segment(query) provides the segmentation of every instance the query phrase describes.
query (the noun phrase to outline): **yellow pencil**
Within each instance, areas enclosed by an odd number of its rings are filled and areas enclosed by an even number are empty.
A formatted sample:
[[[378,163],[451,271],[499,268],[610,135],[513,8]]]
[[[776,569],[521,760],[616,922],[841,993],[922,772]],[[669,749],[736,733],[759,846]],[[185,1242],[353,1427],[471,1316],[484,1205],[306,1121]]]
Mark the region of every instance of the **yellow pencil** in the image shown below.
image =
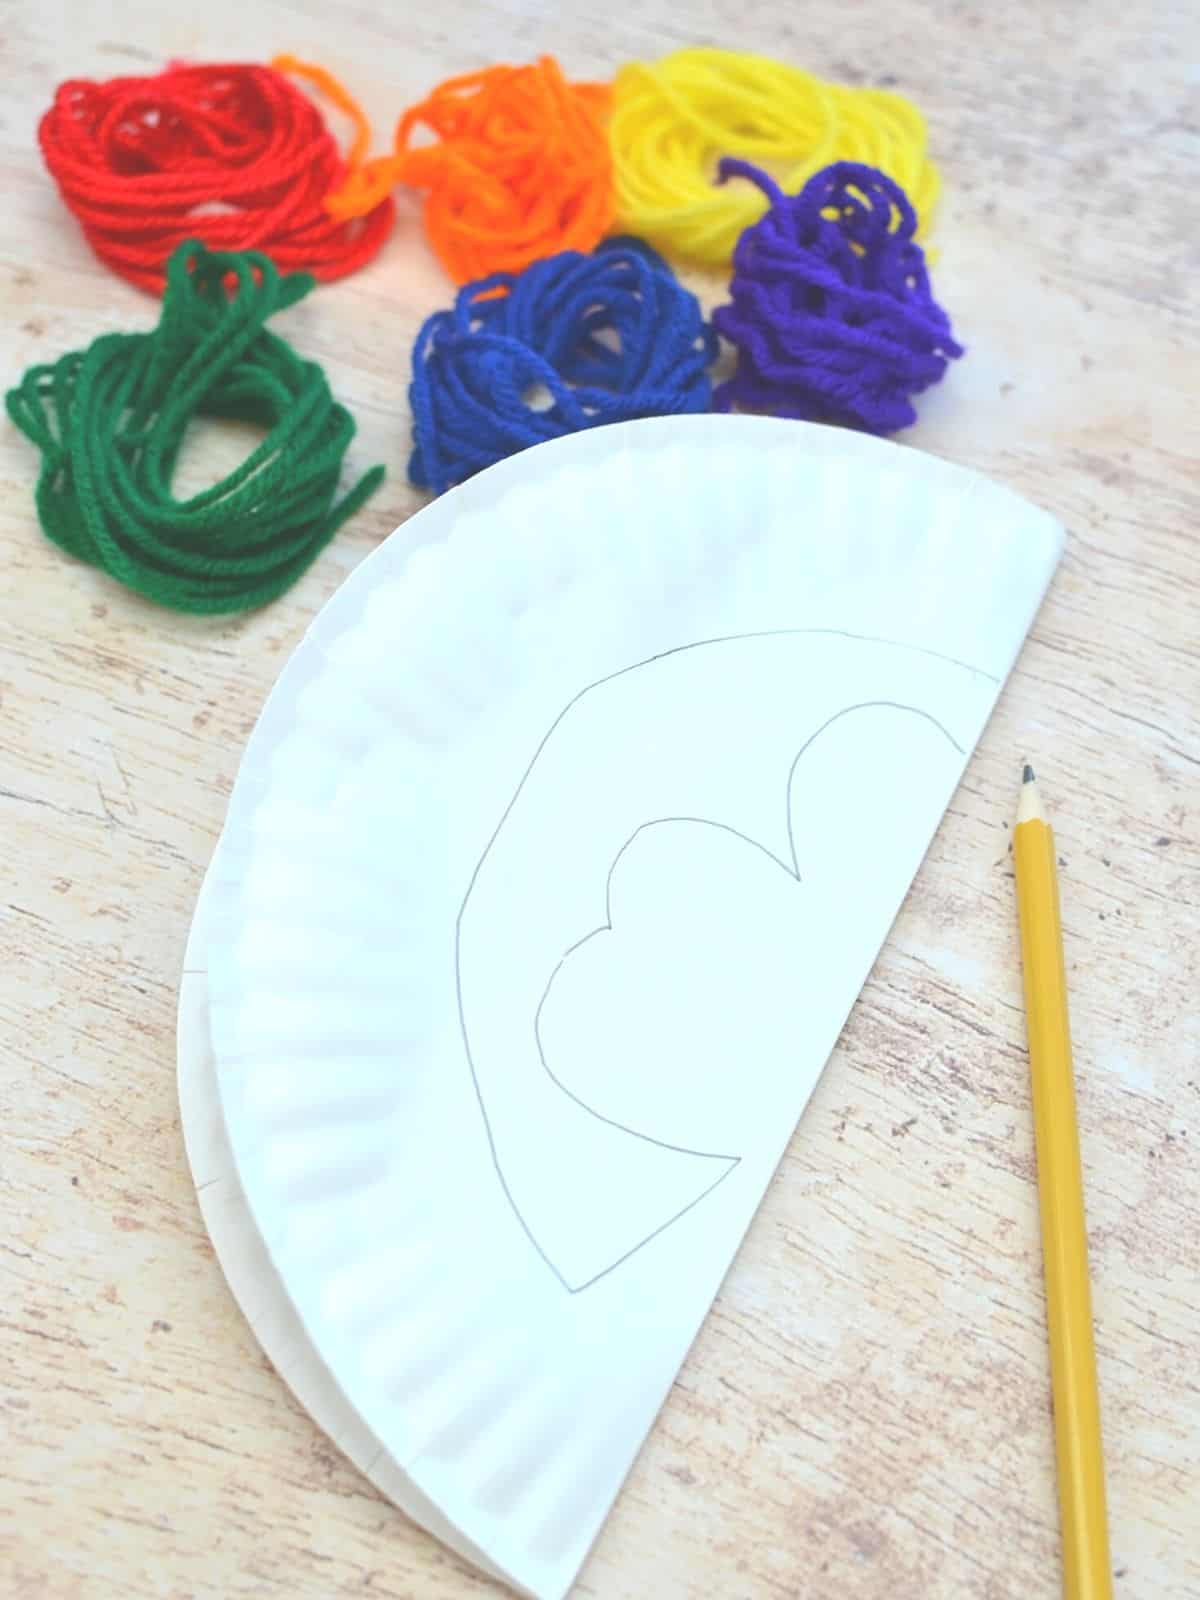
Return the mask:
[[[1078,1138],[1054,838],[1045,818],[1032,767],[1024,767],[1014,844],[1034,1112],[1063,1549],[1063,1593],[1066,1600],[1111,1600],[1112,1588],[1082,1177]]]

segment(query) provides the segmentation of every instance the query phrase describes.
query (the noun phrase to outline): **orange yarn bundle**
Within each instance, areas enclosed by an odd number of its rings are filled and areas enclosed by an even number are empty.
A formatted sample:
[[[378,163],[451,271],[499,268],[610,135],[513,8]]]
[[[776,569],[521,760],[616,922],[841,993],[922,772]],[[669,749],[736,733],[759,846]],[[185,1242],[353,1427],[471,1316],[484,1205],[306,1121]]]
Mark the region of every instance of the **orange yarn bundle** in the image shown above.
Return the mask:
[[[611,94],[608,85],[568,82],[555,59],[545,56],[532,66],[500,65],[445,81],[401,117],[395,133],[395,153],[355,166],[325,204],[333,217],[344,220],[371,212],[398,182],[427,191],[424,222],[432,245],[454,281],[466,282],[498,272],[517,272],[534,261],[567,249],[591,251],[612,224],[614,208],[611,155],[604,120]],[[320,83],[326,76],[321,70],[288,64]],[[414,143],[422,131],[434,134],[434,143]]]

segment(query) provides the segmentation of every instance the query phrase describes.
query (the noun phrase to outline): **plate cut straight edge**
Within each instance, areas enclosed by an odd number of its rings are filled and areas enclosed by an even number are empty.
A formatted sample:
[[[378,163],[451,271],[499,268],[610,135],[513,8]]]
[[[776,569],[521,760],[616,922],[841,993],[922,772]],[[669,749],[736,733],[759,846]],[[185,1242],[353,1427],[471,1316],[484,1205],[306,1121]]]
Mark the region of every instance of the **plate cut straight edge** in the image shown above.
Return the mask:
[[[282,673],[249,741],[188,946],[179,1021],[180,1108],[202,1210],[232,1288],[267,1353],[317,1422],[387,1497],[479,1568],[542,1600],[566,1594],[697,1333],[976,744],[1052,574],[1063,540],[1055,520],[989,480],[900,446],[809,424],[688,416],[596,429],[512,457],[427,507],[361,565],[324,608]]]

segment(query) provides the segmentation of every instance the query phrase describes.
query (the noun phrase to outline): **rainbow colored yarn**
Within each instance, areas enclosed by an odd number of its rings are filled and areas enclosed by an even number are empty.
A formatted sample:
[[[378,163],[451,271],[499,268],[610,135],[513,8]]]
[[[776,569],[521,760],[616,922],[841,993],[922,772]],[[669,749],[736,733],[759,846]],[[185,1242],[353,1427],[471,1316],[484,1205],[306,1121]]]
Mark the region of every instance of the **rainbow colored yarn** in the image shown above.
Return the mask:
[[[949,361],[962,355],[945,311],[934,300],[922,249],[915,241],[916,215],[901,188],[881,172],[855,163],[840,162],[813,176],[796,197],[785,195],[769,176],[743,161],[728,160],[721,163],[720,178],[746,177],[766,195],[770,206],[763,218],[743,234],[735,251],[730,303],[714,311],[714,325],[738,350],[737,372],[713,396],[717,410],[740,409],[848,425],[880,435],[911,425],[917,416],[910,398],[942,379]]]
[[[452,308],[429,316],[413,348],[411,479],[438,493],[507,455],[563,433],[635,417],[736,408],[831,421],[887,434],[914,421],[913,396],[939,380],[961,349],[932,293],[918,236],[940,188],[917,107],[889,91],[833,84],[766,57],[719,49],[681,49],[655,63],[627,63],[611,85],[571,82],[551,56],[447,79],[399,117],[392,154],[370,157],[371,130],[358,104],[325,68],[284,55],[264,67],[175,67],[155,77],[63,85],[40,131],[48,163],[98,254],[141,286],[161,287],[166,253],[181,236],[261,244],[277,267],[310,262],[315,274],[332,278],[370,259],[388,233],[396,183],[423,190],[426,233],[448,273],[464,286]],[[251,604],[288,583],[344,512],[324,508],[277,566],[274,553],[247,558],[236,542],[276,522],[274,504],[256,507],[254,524],[233,523],[227,540],[191,506],[177,507],[156,475],[128,479],[137,509],[125,528],[119,498],[94,497],[72,443],[58,444],[45,402],[57,408],[64,441],[93,427],[117,460],[145,461],[119,414],[91,415],[93,350],[30,376],[8,404],[46,456],[38,500],[49,535],[164,603],[205,610]],[[651,246],[695,262],[734,266],[729,301],[707,325],[696,300]],[[173,463],[184,427],[174,391],[165,387],[138,425],[155,436],[154,459]],[[196,264],[194,330],[213,366],[214,395],[227,393],[212,332],[211,264],[202,252]],[[343,158],[310,101],[283,74],[303,77],[352,119],[355,137]],[[191,511],[220,545],[219,582],[201,592],[208,565],[169,518]],[[290,365],[260,326],[257,346],[301,396],[314,368]],[[718,331],[737,348],[736,374],[712,393]],[[188,292],[172,257],[173,304],[155,339],[179,329]],[[276,435],[282,426],[263,390],[255,404]],[[250,486],[236,476],[235,506],[270,475],[256,471]],[[236,316],[254,300],[239,267]],[[299,482],[310,482],[309,458],[288,457]],[[340,407],[330,409],[338,440],[348,438]],[[598,243],[616,220],[632,235]],[[160,360],[127,353],[161,377]],[[277,277],[264,272],[260,286],[269,300]]]
[[[651,248],[632,239],[607,240],[592,256],[566,251],[534,264],[519,274],[494,274],[460,290],[453,308],[429,317],[414,346],[411,400],[415,440],[409,471],[413,484],[439,493],[501,459],[540,442],[582,429],[635,418],[708,410],[711,399],[710,367],[718,345],[694,295],[680,284]]]

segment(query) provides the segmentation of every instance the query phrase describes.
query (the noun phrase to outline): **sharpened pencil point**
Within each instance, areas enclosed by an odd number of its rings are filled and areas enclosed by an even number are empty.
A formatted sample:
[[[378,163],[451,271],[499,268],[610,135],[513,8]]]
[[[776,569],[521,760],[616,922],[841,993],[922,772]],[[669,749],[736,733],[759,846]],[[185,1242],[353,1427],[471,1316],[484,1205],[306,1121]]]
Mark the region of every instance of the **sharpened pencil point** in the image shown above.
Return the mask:
[[[1023,770],[1023,783],[1030,783],[1035,781],[1035,774],[1031,764],[1025,763]]]

